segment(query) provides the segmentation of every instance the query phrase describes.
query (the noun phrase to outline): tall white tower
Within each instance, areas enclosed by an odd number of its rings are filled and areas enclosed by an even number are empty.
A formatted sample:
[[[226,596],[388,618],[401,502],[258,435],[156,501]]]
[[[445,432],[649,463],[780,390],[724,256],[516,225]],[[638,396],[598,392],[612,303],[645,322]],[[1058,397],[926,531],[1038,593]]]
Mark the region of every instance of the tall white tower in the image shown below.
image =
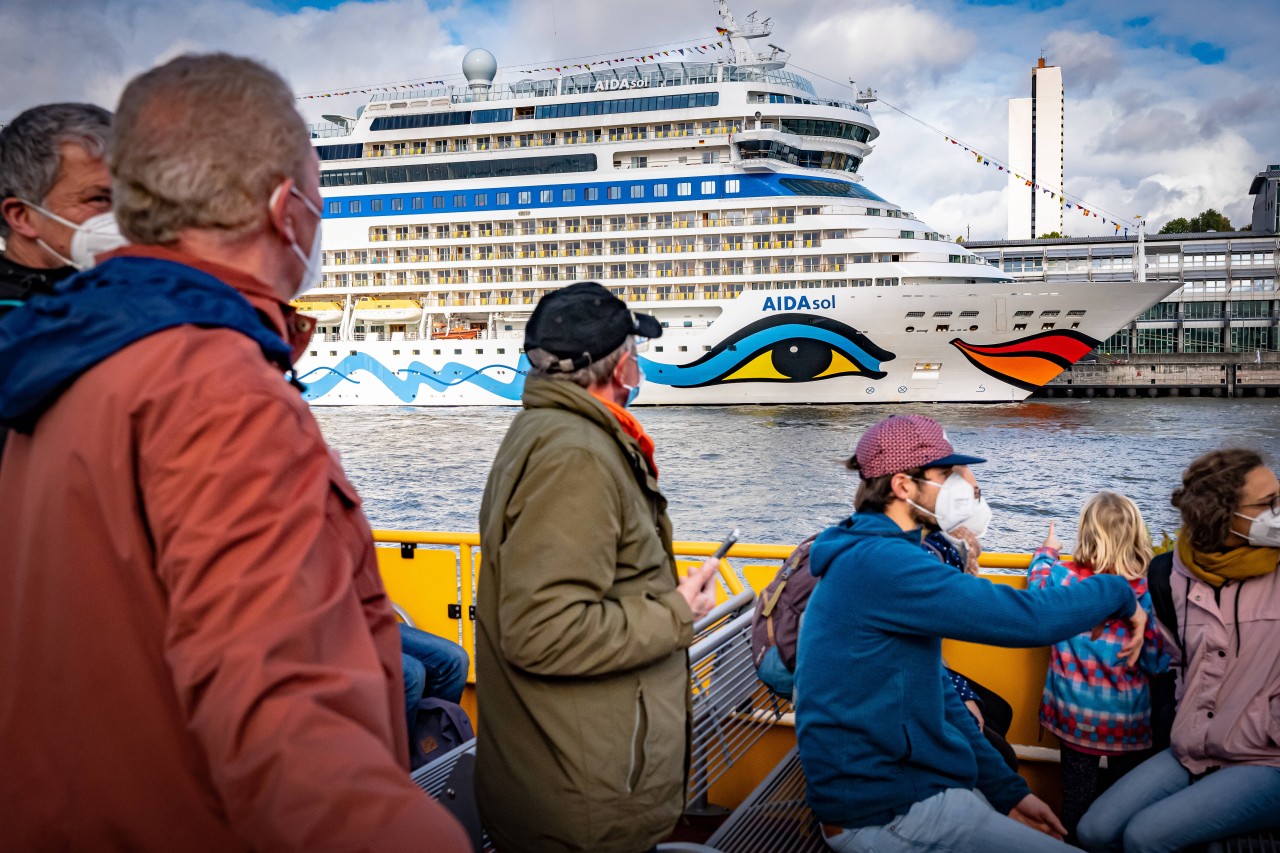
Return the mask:
[[[1015,172],[1024,178],[1009,175],[1008,239],[1033,239],[1050,232],[1063,230],[1063,211],[1060,194],[1064,181],[1063,155],[1064,151],[1064,92],[1061,68],[1047,65],[1042,56],[1031,74],[1031,98],[1009,100],[1009,162]],[[1038,186],[1027,186],[1027,179]]]

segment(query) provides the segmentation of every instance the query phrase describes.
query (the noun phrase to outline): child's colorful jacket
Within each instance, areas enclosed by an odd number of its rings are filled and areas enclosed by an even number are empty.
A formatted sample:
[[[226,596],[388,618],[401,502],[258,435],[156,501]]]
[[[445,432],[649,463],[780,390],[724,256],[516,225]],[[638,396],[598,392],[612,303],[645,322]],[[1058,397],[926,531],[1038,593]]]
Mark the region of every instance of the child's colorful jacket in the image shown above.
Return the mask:
[[[1088,631],[1051,647],[1051,660],[1040,708],[1040,724],[1064,741],[1086,751],[1105,753],[1135,751],[1152,747],[1149,676],[1166,671],[1169,661],[1158,632],[1145,577],[1129,583],[1148,617],[1141,656],[1133,668],[1119,661],[1121,646],[1130,629],[1124,620],[1109,621],[1098,640],[1091,640]],[[1040,548],[1035,552],[1027,575],[1030,589],[1073,585],[1094,574],[1090,568],[1059,560],[1057,549]]]

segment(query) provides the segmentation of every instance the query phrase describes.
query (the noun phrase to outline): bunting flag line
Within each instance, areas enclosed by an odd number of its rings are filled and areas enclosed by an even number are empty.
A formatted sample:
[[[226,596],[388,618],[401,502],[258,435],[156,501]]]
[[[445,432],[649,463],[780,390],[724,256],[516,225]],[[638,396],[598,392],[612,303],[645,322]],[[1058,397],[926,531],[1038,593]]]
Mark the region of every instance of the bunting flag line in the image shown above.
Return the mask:
[[[377,86],[352,88],[305,94],[295,96],[296,100],[306,100],[345,96],[355,94],[369,94],[381,92],[390,92],[420,89],[431,86],[439,86],[444,85],[444,80],[421,80],[408,82],[387,84]]]
[[[1130,227],[1137,227],[1136,223],[1108,213],[1106,218],[1099,217],[1097,213],[1091,211],[1087,212],[1078,202],[1074,205],[1067,201],[1068,195],[1062,188],[1045,186],[1018,172],[1010,165],[978,149],[970,147],[940,128],[879,97],[879,103],[936,134],[947,142],[975,155],[975,162],[985,166],[996,165],[997,171],[1007,173],[1034,190],[1038,190],[1059,201],[1060,206],[1069,209],[1080,207],[1082,215],[1100,219],[1108,224],[1119,226],[1124,225],[1127,234]],[[817,72],[795,65],[798,70],[805,71],[834,83],[840,83]]]

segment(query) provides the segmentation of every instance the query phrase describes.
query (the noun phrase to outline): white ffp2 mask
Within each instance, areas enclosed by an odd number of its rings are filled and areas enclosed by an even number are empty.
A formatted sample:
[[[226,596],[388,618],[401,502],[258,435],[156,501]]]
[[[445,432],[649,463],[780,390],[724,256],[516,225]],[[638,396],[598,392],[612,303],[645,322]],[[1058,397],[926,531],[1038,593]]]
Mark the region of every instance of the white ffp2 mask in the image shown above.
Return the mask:
[[[24,203],[48,218],[65,226],[72,230],[72,237],[69,248],[70,257],[63,256],[38,237],[37,242],[48,252],[61,262],[82,271],[93,267],[97,256],[123,246],[129,242],[121,234],[113,213],[105,212],[86,219],[83,223],[77,224],[34,203],[23,199]]]

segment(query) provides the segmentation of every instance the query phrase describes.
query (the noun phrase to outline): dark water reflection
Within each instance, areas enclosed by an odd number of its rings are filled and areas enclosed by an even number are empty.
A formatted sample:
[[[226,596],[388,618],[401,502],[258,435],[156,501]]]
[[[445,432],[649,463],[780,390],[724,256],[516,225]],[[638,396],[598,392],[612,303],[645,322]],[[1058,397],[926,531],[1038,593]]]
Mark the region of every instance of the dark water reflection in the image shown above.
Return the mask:
[[[1029,550],[1042,539],[1050,518],[1058,521],[1059,536],[1070,546],[1080,505],[1102,487],[1115,489],[1136,499],[1154,535],[1177,528],[1177,516],[1167,499],[1185,465],[1199,453],[1231,444],[1273,450],[1280,440],[1280,400],[1155,399],[1046,401],[1004,405],[826,406],[755,406],[708,408],[641,408],[636,413],[656,440],[660,480],[669,499],[678,539],[720,539],[733,525],[741,528],[744,541],[792,543],[848,513],[857,481],[841,467],[864,429],[889,414],[919,412],[942,421],[957,448],[989,459],[975,470],[996,514],[986,544],[990,550]],[[347,472],[364,497],[366,511],[375,527],[473,531],[489,466],[515,408],[398,409],[355,407],[314,410],[327,437],[342,453]]]

